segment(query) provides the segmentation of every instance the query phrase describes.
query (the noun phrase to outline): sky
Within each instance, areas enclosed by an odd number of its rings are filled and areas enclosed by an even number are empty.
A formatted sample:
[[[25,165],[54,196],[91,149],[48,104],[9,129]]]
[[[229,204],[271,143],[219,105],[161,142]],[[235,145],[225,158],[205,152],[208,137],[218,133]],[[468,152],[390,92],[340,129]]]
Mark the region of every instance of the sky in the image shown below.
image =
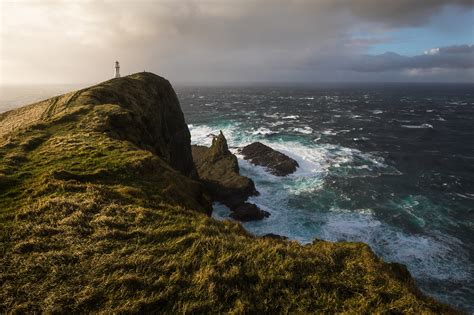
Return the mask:
[[[68,84],[101,82],[113,76],[115,59],[120,61],[122,75],[146,70],[163,76],[173,82],[187,84],[350,82],[474,82],[474,0],[199,0],[0,0],[0,84]]]

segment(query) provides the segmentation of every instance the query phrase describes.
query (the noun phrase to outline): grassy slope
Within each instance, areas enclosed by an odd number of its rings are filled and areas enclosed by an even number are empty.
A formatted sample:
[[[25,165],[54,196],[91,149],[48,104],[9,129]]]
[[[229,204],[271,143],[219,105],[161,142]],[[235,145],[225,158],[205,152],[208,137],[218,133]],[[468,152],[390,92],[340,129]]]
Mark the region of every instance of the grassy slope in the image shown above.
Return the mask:
[[[367,312],[450,313],[450,309],[420,294],[403,268],[382,262],[365,244],[318,242],[303,247],[298,243],[251,237],[236,223],[215,221],[206,215],[206,199],[200,192],[200,185],[177,172],[151,151],[142,149],[132,142],[121,140],[104,131],[104,122],[109,121],[110,115],[124,112],[124,104],[102,104],[98,96],[117,87],[113,80],[95,87],[101,94],[86,90],[45,101],[8,114],[0,114],[0,311],[47,311],[54,312],[79,311],[132,312],[157,310],[172,312],[337,312],[360,313]],[[138,74],[127,79],[147,84],[147,76]]]

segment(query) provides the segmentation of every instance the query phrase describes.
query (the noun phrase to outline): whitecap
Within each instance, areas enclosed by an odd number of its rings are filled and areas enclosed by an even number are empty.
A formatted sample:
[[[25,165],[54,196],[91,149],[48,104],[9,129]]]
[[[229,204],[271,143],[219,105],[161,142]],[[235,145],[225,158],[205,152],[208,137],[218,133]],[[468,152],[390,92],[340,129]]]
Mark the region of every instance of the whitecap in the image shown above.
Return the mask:
[[[352,141],[357,141],[355,142],[360,141],[366,141],[370,140],[370,139],[366,137],[362,137],[358,138],[357,137],[352,139],[354,140]]]
[[[295,127],[290,129],[293,131],[296,132],[303,134],[310,134],[314,131],[313,130],[311,127],[307,126],[303,128]]]
[[[403,125],[400,127],[411,129],[433,129],[434,127],[430,124],[424,123],[426,124],[418,125]]]
[[[255,135],[269,135],[275,133],[269,129],[264,127],[261,127],[257,129],[250,132],[250,134]]]
[[[280,126],[280,125],[284,125],[285,123],[286,122],[278,121],[276,122],[270,123],[269,125],[273,127]]]
[[[263,115],[264,117],[271,118],[279,118],[279,114],[278,112],[276,113],[271,114],[265,113]]]
[[[330,136],[334,135],[337,135],[337,131],[336,133],[335,131],[331,129],[327,129],[327,130],[322,131],[322,134],[327,135],[332,135]]]

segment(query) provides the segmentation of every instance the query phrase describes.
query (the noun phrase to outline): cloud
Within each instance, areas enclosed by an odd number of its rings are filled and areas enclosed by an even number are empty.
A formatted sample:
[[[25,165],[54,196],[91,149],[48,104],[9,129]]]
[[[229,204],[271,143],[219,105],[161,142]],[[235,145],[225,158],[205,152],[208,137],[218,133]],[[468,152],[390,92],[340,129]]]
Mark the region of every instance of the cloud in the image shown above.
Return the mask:
[[[92,82],[113,74],[113,61],[120,60],[123,72],[128,73],[145,70],[157,72],[175,81],[187,82],[258,81],[292,80],[296,78],[304,78],[308,80],[326,79],[332,70],[340,70],[343,64],[345,71],[382,73],[386,69],[406,69],[405,65],[416,62],[426,68],[431,64],[456,65],[447,55],[455,54],[441,48],[435,59],[419,59],[401,56],[364,56],[368,47],[391,40],[380,29],[420,25],[426,22],[444,7],[474,8],[472,0],[389,1],[373,0],[230,0],[223,1],[207,0],[121,0],[51,0],[47,1],[19,0],[0,0],[0,82],[23,82],[27,80],[44,83],[67,82]],[[369,30],[369,37],[353,37],[358,30]],[[310,64],[308,68],[301,67]]]
[[[436,48],[428,50],[424,54],[411,57],[407,56],[403,56],[395,53],[387,53],[379,55],[369,55],[359,56],[352,59],[349,64],[344,65],[345,68],[359,72],[381,72],[399,70],[416,70],[420,73],[420,70],[437,69],[469,69],[474,68],[474,45],[460,45],[458,46],[452,46]]]
[[[333,6],[347,9],[355,16],[367,21],[381,23],[392,27],[407,26],[418,26],[427,23],[432,16],[446,6],[455,6],[463,8],[472,8],[474,4],[473,0],[421,0],[417,1],[409,0],[384,1],[376,0],[361,0],[357,1],[333,0],[331,2]]]
[[[425,55],[435,55],[439,53],[440,49],[438,48],[434,48],[430,49],[424,52]]]

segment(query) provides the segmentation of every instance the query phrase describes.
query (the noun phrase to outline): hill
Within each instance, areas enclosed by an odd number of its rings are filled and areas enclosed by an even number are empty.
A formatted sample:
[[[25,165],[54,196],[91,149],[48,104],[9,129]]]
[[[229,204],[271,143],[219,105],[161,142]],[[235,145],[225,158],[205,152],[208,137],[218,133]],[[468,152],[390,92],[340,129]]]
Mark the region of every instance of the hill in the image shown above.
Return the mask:
[[[317,241],[304,247],[296,242],[248,235],[235,221],[218,222],[211,218],[210,196],[200,182],[192,158],[189,133],[177,97],[168,81],[151,73],[138,73],[0,114],[0,312],[78,312],[255,313],[456,313],[456,311],[421,294],[404,266],[382,261],[363,243]]]

